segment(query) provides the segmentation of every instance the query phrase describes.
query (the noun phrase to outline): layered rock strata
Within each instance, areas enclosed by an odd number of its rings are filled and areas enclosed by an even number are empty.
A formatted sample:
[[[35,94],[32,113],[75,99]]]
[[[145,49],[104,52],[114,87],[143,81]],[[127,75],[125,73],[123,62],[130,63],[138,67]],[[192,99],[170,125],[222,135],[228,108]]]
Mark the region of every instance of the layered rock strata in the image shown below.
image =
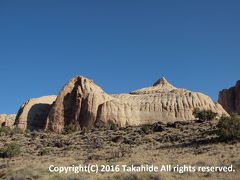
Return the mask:
[[[201,93],[193,92],[183,89],[179,89],[168,83],[166,79],[162,78],[156,82],[153,86],[137,90],[127,94],[123,94],[109,95],[104,93],[102,89],[91,81],[83,77],[76,77],[67,84],[60,93],[57,99],[53,105],[48,117],[48,122],[46,127],[56,132],[62,132],[65,126],[72,125],[78,129],[91,127],[98,122],[109,123],[115,123],[121,127],[144,124],[147,123],[153,123],[159,121],[166,122],[181,121],[194,119],[192,114],[195,108],[210,110],[217,113],[220,116],[227,115],[226,111],[218,103],[214,103],[209,97]]]
[[[217,113],[219,117],[223,115],[228,115],[221,105],[212,101],[209,97],[201,93],[177,88],[167,82],[166,78],[161,78],[151,86],[134,91],[128,94],[122,94],[108,95],[98,86],[93,81],[81,76],[79,76],[72,79],[66,84],[57,97],[45,98],[29,101],[22,106],[17,116],[15,124],[22,128],[28,127],[49,130],[59,133],[63,132],[65,127],[73,127],[76,131],[85,128],[90,128],[100,123],[107,124],[114,123],[121,127],[138,125],[160,121],[165,123],[170,122],[191,120],[195,118],[192,115],[195,108],[210,110]],[[43,104],[47,105],[41,108],[38,106],[34,111],[30,111],[35,104]]]

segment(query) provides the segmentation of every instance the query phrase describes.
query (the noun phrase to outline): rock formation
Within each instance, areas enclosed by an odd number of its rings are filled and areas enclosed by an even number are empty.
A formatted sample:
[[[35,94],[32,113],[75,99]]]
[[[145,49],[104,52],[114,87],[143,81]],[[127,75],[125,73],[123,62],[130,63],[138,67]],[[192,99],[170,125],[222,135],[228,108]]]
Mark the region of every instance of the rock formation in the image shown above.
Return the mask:
[[[218,101],[222,106],[228,113],[240,113],[240,80],[236,82],[236,85],[228,89],[223,89],[223,90],[219,92]]]
[[[17,114],[16,119],[14,124],[18,127],[25,130],[27,128],[31,130],[36,129],[44,129],[44,128],[46,125],[46,120],[52,104],[55,101],[56,97],[56,96],[52,95],[54,96],[45,96],[38,98],[34,98],[29,100],[22,105],[19,110]]]
[[[217,113],[220,116],[224,114],[227,115],[224,109],[218,103],[214,103],[209,97],[201,93],[193,92],[184,89],[180,89],[176,88],[170,84],[163,78],[162,78],[152,85],[154,86],[144,88],[134,91],[129,94],[125,94],[113,95],[114,99],[110,101],[103,103],[99,108],[98,120],[105,122],[113,121],[120,126],[132,125],[136,125],[148,123],[152,123],[158,121],[166,122],[177,121],[181,121],[194,119],[192,114],[195,108],[210,110]]]
[[[112,99],[110,96],[103,92],[103,91],[100,87],[93,83],[94,82],[83,77],[76,77],[69,81],[65,86],[58,96],[49,113],[46,128],[51,130],[55,132],[62,132],[65,126],[74,126],[78,130],[84,127],[92,127],[96,120],[99,107],[103,103]]]
[[[159,121],[167,123],[168,122],[191,120],[194,118],[192,114],[195,108],[210,110],[219,114],[217,116],[228,115],[221,105],[212,101],[209,97],[201,93],[188,91],[190,90],[176,88],[168,82],[165,78],[161,78],[151,86],[134,91],[128,94],[122,94],[108,95],[98,86],[90,80],[84,77],[78,76],[69,81],[60,92],[58,96],[47,96],[35,99],[31,99],[22,105],[17,115],[15,123],[16,126],[25,129],[41,129],[50,130],[59,133],[63,132],[65,127],[71,126],[77,130],[85,128],[90,128],[95,125],[103,123],[104,124],[115,123],[122,127],[134,125],[138,125],[148,123],[153,123]]]
[[[0,127],[7,126],[8,127],[12,127],[14,123],[16,116],[16,114],[0,114]]]
[[[192,92],[188,90],[176,88],[167,82],[166,79],[162,78],[156,82],[153,86],[134,91],[129,94],[123,94],[109,95],[103,92],[101,88],[86,78],[82,77],[77,77],[68,82],[58,96],[49,113],[45,129],[49,129],[55,132],[61,133],[65,126],[71,125],[77,129],[88,128],[99,122],[108,123],[115,123],[122,127],[130,125],[138,125],[148,123],[153,123],[159,121],[165,122],[190,120],[194,118],[192,114],[195,108],[210,110],[219,114],[219,116],[228,115],[221,105],[212,101],[209,97],[201,93],[196,92]]]

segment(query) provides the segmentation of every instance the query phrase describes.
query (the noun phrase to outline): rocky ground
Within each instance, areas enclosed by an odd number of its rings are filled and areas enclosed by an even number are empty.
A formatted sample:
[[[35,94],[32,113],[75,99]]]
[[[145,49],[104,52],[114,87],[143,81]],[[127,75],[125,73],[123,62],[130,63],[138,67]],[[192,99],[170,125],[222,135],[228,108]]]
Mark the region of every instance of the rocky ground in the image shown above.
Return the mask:
[[[1,133],[0,140],[0,149],[12,142],[16,142],[20,147],[20,154],[11,158],[0,158],[0,178],[3,179],[91,179],[185,179],[239,179],[240,175],[240,142],[222,142],[216,134],[216,125],[217,121],[205,122],[187,121],[189,122],[179,122],[166,124],[156,123],[153,125],[145,125],[137,127],[129,127],[120,129],[113,126],[110,128],[100,128],[63,135],[43,132],[17,132]],[[120,165],[124,164],[131,165],[152,164],[157,165],[168,164],[175,165],[210,166],[233,165],[236,172],[231,173],[222,173],[218,172],[212,173],[196,173],[186,172],[181,174],[176,172],[160,173],[108,173],[88,174],[84,173],[74,174],[67,174],[49,173],[48,168],[51,164],[62,166],[66,166],[82,164],[97,164]]]

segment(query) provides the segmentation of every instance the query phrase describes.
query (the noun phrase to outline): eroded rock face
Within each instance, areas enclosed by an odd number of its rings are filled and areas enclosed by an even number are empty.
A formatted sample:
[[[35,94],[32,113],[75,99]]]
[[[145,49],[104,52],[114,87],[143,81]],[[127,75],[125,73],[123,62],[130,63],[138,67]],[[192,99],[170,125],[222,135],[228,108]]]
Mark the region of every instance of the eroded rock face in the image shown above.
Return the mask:
[[[240,80],[238,81],[237,81],[235,86],[228,89],[223,89],[223,90],[219,92],[218,101],[222,106],[228,113],[240,113]]]
[[[192,115],[195,108],[199,108],[201,110],[211,110],[214,112],[218,113],[218,116],[227,115],[226,111],[222,108],[220,104],[214,102],[207,96],[201,93],[196,92],[192,92],[188,90],[184,89],[179,89],[173,86],[169,83],[163,78],[162,78],[152,85],[154,86],[144,88],[134,91],[129,94],[123,94],[113,95],[114,99],[110,101],[103,103],[100,107],[99,112],[98,119],[104,122],[108,122],[113,121],[120,126],[132,125],[136,125],[155,122],[159,121],[167,123],[168,122],[190,120],[194,119],[193,115]]]
[[[212,101],[209,97],[201,93],[193,92],[183,89],[179,89],[168,83],[166,79],[162,78],[157,81],[153,86],[134,91],[129,94],[123,94],[109,95],[103,92],[101,88],[86,78],[82,77],[77,77],[68,82],[60,93],[52,107],[47,119],[46,129],[49,129],[55,132],[61,133],[65,126],[71,125],[79,129],[86,127],[88,128],[94,126],[97,122],[108,123],[115,123],[122,127],[130,125],[138,125],[148,123],[153,123],[159,121],[166,122],[190,120],[194,119],[192,113],[195,108],[210,110],[217,112],[219,116],[228,115],[221,105]]]
[[[35,130],[42,129],[46,126],[46,122],[48,114],[51,108],[52,103],[56,100],[56,96],[52,95],[53,96],[45,96],[38,98],[34,98],[29,100],[22,105],[19,110],[14,124],[18,127],[25,130],[27,128],[31,130]]]
[[[0,127],[6,126],[9,127],[13,127],[14,122],[16,117],[16,114],[0,114]]]
[[[174,87],[163,78],[160,79],[151,86],[134,91],[128,94],[122,94],[108,95],[98,86],[90,80],[84,77],[78,76],[69,81],[60,92],[58,96],[47,96],[35,99],[31,99],[22,105],[18,113],[15,121],[15,125],[23,129],[41,129],[50,130],[59,133],[63,132],[65,127],[70,126],[78,130],[85,128],[90,128],[100,123],[106,124],[111,123],[115,123],[122,127],[133,125],[139,125],[148,123],[152,123],[160,121],[166,123],[176,121],[182,121],[195,119],[192,114],[195,108],[210,110],[219,114],[217,116],[228,115],[221,105],[212,101],[209,97],[204,94]]]
[[[103,90],[92,81],[83,77],[76,77],[69,81],[65,86],[58,96],[50,111],[45,129],[49,129],[55,132],[61,133],[64,129],[65,126],[74,126],[78,130],[85,127],[92,127],[96,120],[99,107],[103,103],[112,99],[113,98],[103,92]]]

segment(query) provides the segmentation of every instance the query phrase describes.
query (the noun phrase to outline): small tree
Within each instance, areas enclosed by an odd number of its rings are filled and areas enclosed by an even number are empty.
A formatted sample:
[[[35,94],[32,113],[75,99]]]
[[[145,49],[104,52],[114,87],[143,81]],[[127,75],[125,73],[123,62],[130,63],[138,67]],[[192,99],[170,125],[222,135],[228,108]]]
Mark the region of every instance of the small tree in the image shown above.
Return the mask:
[[[212,120],[215,118],[216,118],[217,115],[218,114],[210,110],[199,110],[197,107],[193,112],[194,117],[199,119],[199,120],[203,122],[203,121],[207,121]]]
[[[4,158],[9,158],[19,155],[21,151],[19,144],[18,144],[14,142],[13,142],[9,144],[5,147],[5,148],[1,150],[1,156]]]
[[[232,140],[236,139],[240,140],[240,118],[237,116],[233,116],[231,117],[222,117],[219,121],[219,122],[217,126],[218,127],[218,131],[217,131],[220,138],[224,140]]]

